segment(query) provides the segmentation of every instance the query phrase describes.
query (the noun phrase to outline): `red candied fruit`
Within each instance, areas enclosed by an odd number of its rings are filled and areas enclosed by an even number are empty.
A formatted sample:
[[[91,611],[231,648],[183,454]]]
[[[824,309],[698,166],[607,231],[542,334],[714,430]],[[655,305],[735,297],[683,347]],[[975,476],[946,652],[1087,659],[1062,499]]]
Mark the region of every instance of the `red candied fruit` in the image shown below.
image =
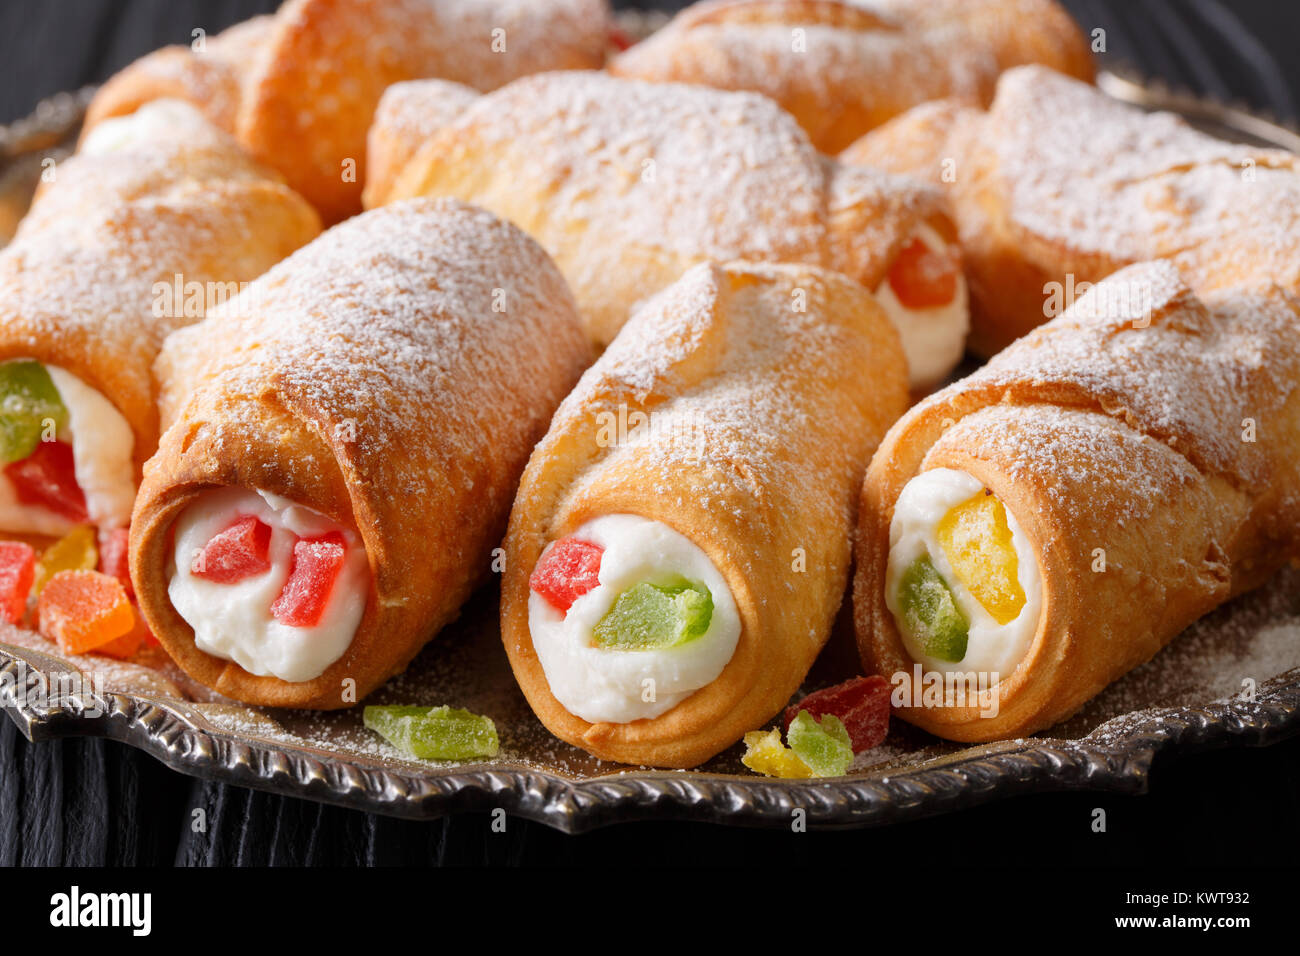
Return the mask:
[[[76,481],[75,462],[71,445],[61,441],[40,441],[29,457],[4,465],[4,472],[13,487],[16,497],[21,504],[39,506],[76,523],[85,522],[88,518],[84,493]]]
[[[128,563],[129,549],[129,530],[125,528],[114,528],[106,530],[101,530],[99,536],[99,571],[117,578],[123,585],[130,599],[134,599],[133,587],[130,579]]]
[[[816,691],[785,711],[784,724],[786,730],[799,711],[806,710],[817,720],[827,714],[832,714],[840,719],[848,732],[854,753],[860,753],[878,746],[887,737],[890,712],[890,682],[882,676],[874,675],[866,677],[855,677],[846,682]]]
[[[529,586],[555,608],[566,613],[576,599],[597,586],[603,550],[601,546],[572,537],[566,537],[554,543],[539,562],[530,576]]]
[[[230,584],[270,569],[269,550],[271,527],[254,516],[242,516],[212,537],[191,562],[191,574],[217,583]]]
[[[332,593],[344,561],[346,545],[342,535],[336,531],[320,537],[299,539],[295,542],[289,576],[279,596],[270,608],[274,617],[283,624],[298,627],[311,627],[318,624]]]
[[[29,544],[16,541],[0,541],[0,612],[10,624],[20,624],[25,612],[27,599],[33,583],[35,568],[35,552]]]
[[[903,247],[888,273],[888,281],[900,303],[908,309],[923,309],[947,305],[956,297],[960,272],[958,262],[950,254],[932,251],[921,239],[915,238]]]

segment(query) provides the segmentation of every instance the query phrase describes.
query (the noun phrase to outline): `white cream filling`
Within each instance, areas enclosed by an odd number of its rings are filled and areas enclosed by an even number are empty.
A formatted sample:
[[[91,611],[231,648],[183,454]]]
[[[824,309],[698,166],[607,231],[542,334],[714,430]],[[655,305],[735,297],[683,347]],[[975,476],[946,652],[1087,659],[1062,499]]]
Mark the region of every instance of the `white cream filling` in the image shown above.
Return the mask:
[[[233,487],[204,492],[176,521],[169,595],[172,605],[194,631],[196,647],[216,657],[234,661],[251,674],[296,682],[316,678],[347,651],[364,611],[368,594],[369,570],[364,546],[357,535],[317,512],[270,493]],[[347,545],[345,559],[318,625],[297,628],[277,621],[270,610],[288,578],[296,537],[313,537],[340,531]],[[190,570],[194,558],[213,536],[242,516],[254,515],[272,528],[269,550],[270,570],[237,582],[220,583],[197,577]]]
[[[125,418],[103,395],[67,371],[52,365],[44,365],[68,413],[68,425],[56,436],[72,445],[75,477],[84,494],[89,522],[103,528],[126,527],[129,523],[136,490],[133,460],[134,435]],[[11,482],[5,477],[0,477],[0,530],[60,537],[73,527],[74,523],[46,508],[20,503]]]
[[[86,136],[79,148],[80,154],[101,155],[121,150],[142,143],[158,142],[173,139],[188,126],[207,122],[200,111],[190,103],[177,99],[159,99],[142,105],[133,113],[108,119],[96,125]]]
[[[618,514],[599,517],[581,526],[572,536],[604,547],[597,586],[574,601],[567,614],[553,607],[543,596],[531,591],[528,608],[531,639],[553,695],[568,711],[589,722],[623,723],[657,717],[718,677],[734,653],[740,634],[740,618],[728,585],[707,555],[694,542],[660,522],[633,515]],[[592,631],[623,591],[641,582],[669,584],[682,578],[705,585],[712,594],[713,610],[708,628],[702,636],[675,648],[636,650],[605,649],[594,644]]]
[[[914,390],[928,389],[944,381],[961,360],[970,324],[967,283],[964,276],[958,275],[956,293],[950,303],[932,308],[912,309],[901,304],[887,278],[878,286],[874,295],[899,333],[909,367],[909,385]],[[949,245],[932,227],[922,224],[914,235],[933,252],[947,252]]]
[[[1022,660],[1037,631],[1042,601],[1042,585],[1037,560],[1029,541],[1008,508],[1005,512],[1017,558],[1017,577],[1027,600],[1016,619],[1000,625],[959,580],[935,534],[938,525],[951,509],[985,490],[981,482],[966,472],[954,469],[938,468],[923,472],[909,481],[898,498],[890,528],[890,550],[885,583],[886,604],[895,617],[908,653],[928,671],[947,672],[978,672],[989,676],[990,684],[1010,675]],[[901,624],[903,617],[898,601],[899,582],[909,566],[925,554],[947,584],[969,625],[967,651],[961,662],[949,662],[930,657]]]

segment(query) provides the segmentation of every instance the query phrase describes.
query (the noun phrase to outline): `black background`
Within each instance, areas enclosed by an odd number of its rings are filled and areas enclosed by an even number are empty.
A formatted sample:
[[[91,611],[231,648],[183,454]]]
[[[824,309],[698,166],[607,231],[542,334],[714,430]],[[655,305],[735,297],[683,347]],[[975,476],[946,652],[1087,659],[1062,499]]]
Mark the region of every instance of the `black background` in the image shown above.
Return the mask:
[[[512,819],[504,834],[493,833],[486,818],[467,816],[429,823],[406,822],[185,778],[126,746],[98,740],[71,740],[31,745],[8,720],[0,719],[0,864],[576,864],[776,864],[803,873],[815,865],[845,864],[869,876],[873,868],[903,859],[1022,867],[1064,863],[1181,866],[1293,863],[1300,836],[1300,738],[1268,748],[1157,758],[1148,795],[1043,794],[887,829],[799,834],[693,825],[633,824],[569,838],[540,825]],[[1104,28],[1108,50],[1100,64],[1121,65],[1194,92],[1240,101],[1294,123],[1300,118],[1300,57],[1295,53],[1300,3],[1282,0],[1064,0],[1085,29]],[[43,96],[101,81],[143,52],[166,43],[187,43],[196,25],[210,34],[237,20],[275,8],[271,0],[6,0],[0,4],[0,124],[28,114]],[[1093,809],[1107,809],[1107,832],[1091,831]],[[196,832],[195,809],[203,809],[207,827]]]

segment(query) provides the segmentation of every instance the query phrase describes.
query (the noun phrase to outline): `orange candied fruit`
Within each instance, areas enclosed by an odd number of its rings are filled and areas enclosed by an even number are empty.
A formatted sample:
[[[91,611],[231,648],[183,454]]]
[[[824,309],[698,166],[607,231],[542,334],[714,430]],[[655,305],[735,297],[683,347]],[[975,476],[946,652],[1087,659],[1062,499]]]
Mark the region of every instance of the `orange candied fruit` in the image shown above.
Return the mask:
[[[907,309],[924,309],[945,306],[956,297],[961,273],[958,261],[949,253],[932,251],[921,238],[914,238],[902,248],[888,274],[889,284],[901,304]]]
[[[56,572],[42,590],[38,598],[37,611],[39,631],[43,636],[56,642],[66,653],[80,654],[99,649],[132,633],[136,622],[135,615],[122,584],[117,578],[96,571],[77,570]]]
[[[123,635],[95,648],[94,653],[121,659],[129,659],[134,657],[140,650],[143,645],[156,640],[140,616],[136,614],[135,623],[131,630]]]

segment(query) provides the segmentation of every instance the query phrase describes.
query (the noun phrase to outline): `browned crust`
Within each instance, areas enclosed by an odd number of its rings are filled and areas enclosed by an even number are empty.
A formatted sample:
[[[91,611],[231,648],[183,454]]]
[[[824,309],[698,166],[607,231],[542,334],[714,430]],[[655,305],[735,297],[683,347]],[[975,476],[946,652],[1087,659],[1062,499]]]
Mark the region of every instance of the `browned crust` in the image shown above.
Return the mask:
[[[901,347],[883,312],[861,288],[831,272],[811,268],[736,264],[697,267],[636,318],[569,397],[532,456],[512,514],[501,608],[502,636],[517,679],[539,719],[557,736],[606,760],[687,768],[703,762],[773,716],[789,701],[827,637],[846,582],[855,482],[881,433],[907,404]],[[742,632],[735,654],[717,679],[656,719],[592,724],[568,712],[551,693],[528,628],[528,578],[544,546],[594,517],[613,513],[635,514],[665,522],[701,547],[725,577],[741,614]],[[598,413],[629,414],[654,411],[660,433],[647,446],[601,447]],[[731,411],[717,399],[700,398],[727,388],[749,389],[755,408],[773,394],[788,410],[761,419],[761,428],[741,436]],[[705,425],[707,448],[695,464],[680,460],[666,446],[687,400]],[[816,330],[797,330],[787,307],[794,288],[805,289]],[[772,350],[747,355],[742,344],[759,336],[777,336]],[[791,573],[794,548],[806,549],[807,573]],[[654,368],[652,378],[628,370]]]
[[[489,573],[491,549],[500,541],[519,474],[554,408],[590,358],[574,304],[558,272],[538,246],[512,226],[460,203],[429,200],[389,207],[337,227],[262,279],[250,293],[258,311],[222,320],[220,337],[202,325],[173,338],[157,362],[169,423],[158,452],[146,468],[132,523],[131,567],[142,612],[167,650],[190,675],[230,697],[261,705],[330,709],[349,706],[406,666],[413,655],[456,614],[473,587]],[[219,486],[255,488],[283,495],[356,529],[365,545],[371,570],[371,593],[353,641],[343,656],[312,681],[292,682],[253,674],[195,648],[193,630],[178,616],[167,596],[172,527],[178,515],[202,489]],[[391,287],[366,282],[377,236],[386,236],[421,296],[418,314],[464,350],[453,354],[427,352],[431,338],[396,330],[384,341],[354,339],[339,315],[370,315],[380,325],[390,307]],[[484,307],[461,305],[471,282],[506,290],[519,314],[508,321]],[[447,270],[446,261],[465,261],[457,239],[470,231],[491,253],[480,274]],[[410,390],[417,342],[426,343],[418,360],[438,364],[424,391]],[[321,305],[322,283],[336,282],[338,309]],[[312,370],[316,355],[329,357],[330,366]],[[338,430],[349,419],[352,437]],[[350,679],[356,697],[344,697]]]
[[[969,707],[905,707],[899,716],[942,737],[971,743],[1033,734],[1063,719],[1122,674],[1148,659],[1193,621],[1233,595],[1258,585],[1300,551],[1298,502],[1288,491],[1300,470],[1296,442],[1300,435],[1300,352],[1294,330],[1300,323],[1295,303],[1274,288],[1261,298],[1220,296],[1210,311],[1181,284],[1170,266],[1160,264],[1124,270],[1123,278],[1164,283],[1169,294],[1157,296],[1150,327],[1127,334],[1163,337],[1191,361],[1232,329],[1249,337],[1255,323],[1263,364],[1242,363],[1236,395],[1200,394],[1214,385],[1190,379],[1181,397],[1191,409],[1206,401],[1223,406],[1205,431],[1164,421],[1154,401],[1180,372],[1137,352],[1107,346],[1125,325],[1124,319],[1058,319],[1014,345],[990,366],[915,407],[891,429],[874,457],[862,490],[854,594],[856,631],[865,669],[888,676],[913,669],[883,594],[894,505],[905,484],[920,471],[941,466],[967,470],[1006,502],[1034,546],[1044,587],[1043,611],[1033,644],[1020,666],[997,687],[998,715],[981,717],[989,698]],[[1097,344],[1080,377],[1065,373],[1053,359],[1057,345],[1083,333]],[[1255,445],[1239,441],[1244,416],[1268,423],[1268,436]],[[1105,550],[1106,572],[1093,571],[1096,547]],[[1137,363],[1121,374],[1120,361]]]
[[[152,363],[167,334],[197,318],[154,310],[155,283],[171,284],[178,273],[185,282],[236,284],[251,280],[320,232],[319,217],[301,198],[276,180],[275,175],[247,159],[234,142],[214,131],[209,141],[190,145],[144,145],[148,162],[137,150],[74,157],[58,167],[56,181],[43,186],[15,241],[0,255],[0,359],[28,357],[66,369],[107,397],[132,426],[137,468],[154,452],[159,434]]]
[[[603,64],[607,40],[608,9],[604,0],[542,0],[529,11],[493,0],[445,7],[411,0],[287,0],[274,15],[241,24],[211,39],[205,53],[174,46],[148,55],[109,81],[97,95],[88,113],[87,130],[106,117],[127,113],[158,97],[180,97],[210,111],[211,118],[233,133],[255,157],[280,171],[289,183],[318,209],[327,224],[359,212],[365,173],[366,133],[383,91],[395,82],[433,75],[490,89],[523,74],[549,69],[597,68]],[[493,53],[491,30],[507,29],[507,54]]]
[[[367,209],[383,205],[399,174],[433,132],[448,124],[480,95],[469,86],[442,80],[421,80],[394,84],[385,91],[367,135],[367,174],[363,191],[363,204]]]
[[[834,154],[870,130],[922,101],[957,96],[972,104],[988,103],[999,71],[1035,62],[1091,82],[1094,72],[1088,42],[1066,11],[1050,0],[938,0],[910,5],[897,3],[870,10],[839,0],[715,0],[689,6],[659,33],[613,59],[610,71],[629,78],[697,83],[733,90],[752,90],[772,97],[797,118],[820,150]],[[808,38],[806,50],[792,51],[793,29],[824,31]]]
[[[378,205],[415,196],[451,196],[481,205],[519,224],[545,246],[567,276],[596,345],[607,346],[627,319],[631,307],[671,284],[694,264],[731,258],[802,263],[839,270],[873,291],[882,282],[899,249],[922,221],[955,240],[955,229],[944,210],[941,191],[916,179],[840,164],[817,153],[791,118],[763,100],[680,86],[657,88],[600,74],[557,73],[526,78],[483,97],[427,139],[385,190],[377,184],[367,192],[367,203]],[[654,151],[664,128],[689,141],[694,129],[667,125],[688,122],[734,126],[733,111],[740,107],[753,119],[737,136],[748,142],[736,145],[770,157],[784,141],[794,144],[780,159],[797,170],[798,184],[780,180],[781,194],[759,188],[772,176],[771,167],[748,168],[733,186],[752,189],[756,205],[743,207],[719,191],[715,171],[700,163],[674,170],[672,189],[651,185],[629,189],[629,170],[615,162],[579,174],[575,169],[599,150],[609,150],[612,128],[625,152]],[[624,224],[641,216],[671,225],[686,201],[719,208],[713,224],[726,239],[688,234],[629,233]],[[390,168],[386,134],[373,141],[378,161]],[[633,96],[647,96],[646,112],[629,116],[627,104]],[[580,208],[565,197],[580,195]]]
[[[989,113],[951,102],[922,105],[871,132],[838,156],[849,165],[863,164],[917,177],[941,186],[959,233],[971,295],[972,325],[969,348],[988,357],[1047,320],[1048,288],[1096,282],[1128,264],[1162,258],[1171,258],[1198,292],[1269,281],[1300,292],[1300,167],[1292,154],[1246,146],[1230,147],[1164,115],[1154,117],[1113,101],[1098,91],[1034,67],[1004,74]],[[1161,156],[1147,167],[1139,166],[1144,149]],[[1083,135],[1096,137],[1072,150],[1065,146]],[[1141,171],[1111,176],[1111,168]],[[1259,181],[1246,176],[1247,162]]]
[[[171,98],[187,101],[204,111],[217,126],[231,134],[236,132],[244,80],[254,67],[259,52],[270,36],[274,18],[268,15],[251,18],[206,41],[206,50],[199,56],[186,46],[168,46],[142,57],[109,79],[98,91],[89,105],[83,127],[83,135],[105,119],[132,113],[141,106],[156,99]]]

